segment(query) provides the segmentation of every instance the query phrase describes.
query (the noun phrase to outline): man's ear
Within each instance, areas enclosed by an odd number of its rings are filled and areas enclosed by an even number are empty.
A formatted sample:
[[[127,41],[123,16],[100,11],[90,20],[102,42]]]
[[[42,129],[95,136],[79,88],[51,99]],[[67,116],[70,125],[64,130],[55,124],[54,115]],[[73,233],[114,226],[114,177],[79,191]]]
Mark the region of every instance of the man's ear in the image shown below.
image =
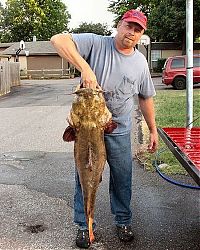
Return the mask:
[[[118,23],[116,28],[120,27],[122,23],[122,21],[121,19]]]

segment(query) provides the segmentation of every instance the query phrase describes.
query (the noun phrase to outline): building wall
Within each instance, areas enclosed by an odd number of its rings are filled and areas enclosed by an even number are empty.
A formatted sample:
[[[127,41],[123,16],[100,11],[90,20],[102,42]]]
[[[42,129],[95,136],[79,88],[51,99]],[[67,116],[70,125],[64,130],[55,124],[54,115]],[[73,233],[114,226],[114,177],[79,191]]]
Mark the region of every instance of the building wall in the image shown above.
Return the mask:
[[[9,58],[7,57],[1,57],[0,55],[0,62],[5,62],[9,61]]]
[[[27,68],[27,61],[26,56],[19,56],[20,70],[26,70]],[[12,56],[9,61],[11,62],[15,62],[15,56]],[[6,58],[1,58],[1,61],[8,61],[8,59]]]
[[[58,56],[39,56],[35,55],[37,56],[28,56],[27,59],[27,69],[29,70],[33,70],[50,69],[61,69],[62,67],[62,61],[60,57]]]
[[[168,58],[169,57],[182,55],[182,51],[180,50],[162,50],[161,53],[161,58]],[[194,52],[192,53],[196,54],[200,54],[200,50],[194,50]]]
[[[70,73],[69,68],[70,66],[68,62],[59,56],[57,55],[32,55],[27,57],[27,72],[28,76],[35,77],[39,77],[58,76],[58,77],[66,75]]]
[[[25,56],[20,56],[19,59],[20,65],[20,69],[21,71],[25,71],[27,68],[27,57]]]
[[[173,56],[177,56],[182,55],[182,51],[180,50],[162,50],[161,53],[161,58],[167,58]]]
[[[171,49],[167,50],[166,49],[162,50],[157,50],[153,49],[155,50],[151,50],[151,70],[155,70],[153,69],[157,68],[158,63],[158,59],[167,59],[168,57],[177,56],[183,55],[182,54],[182,50],[169,50]],[[200,54],[200,50],[194,50],[193,53],[196,54]]]

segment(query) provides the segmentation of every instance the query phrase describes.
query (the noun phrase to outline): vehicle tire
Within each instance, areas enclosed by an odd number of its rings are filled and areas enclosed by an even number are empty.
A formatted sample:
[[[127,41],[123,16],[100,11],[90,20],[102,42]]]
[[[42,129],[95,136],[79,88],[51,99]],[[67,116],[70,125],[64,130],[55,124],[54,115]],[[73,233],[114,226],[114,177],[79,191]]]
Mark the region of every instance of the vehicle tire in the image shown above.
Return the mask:
[[[176,77],[173,82],[173,86],[175,88],[173,89],[182,90],[186,88],[186,78],[182,77]]]

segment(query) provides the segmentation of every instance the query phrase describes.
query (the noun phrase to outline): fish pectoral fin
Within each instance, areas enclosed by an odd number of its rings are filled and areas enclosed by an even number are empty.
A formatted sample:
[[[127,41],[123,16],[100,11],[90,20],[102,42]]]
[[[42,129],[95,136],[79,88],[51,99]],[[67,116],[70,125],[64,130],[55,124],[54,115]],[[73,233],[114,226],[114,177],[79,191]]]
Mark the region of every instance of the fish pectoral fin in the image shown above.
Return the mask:
[[[117,123],[114,121],[112,120],[108,122],[105,127],[104,132],[108,134],[112,133],[114,130],[115,129],[117,128]]]
[[[70,126],[68,126],[65,130],[63,134],[63,140],[67,142],[75,141],[75,130]]]

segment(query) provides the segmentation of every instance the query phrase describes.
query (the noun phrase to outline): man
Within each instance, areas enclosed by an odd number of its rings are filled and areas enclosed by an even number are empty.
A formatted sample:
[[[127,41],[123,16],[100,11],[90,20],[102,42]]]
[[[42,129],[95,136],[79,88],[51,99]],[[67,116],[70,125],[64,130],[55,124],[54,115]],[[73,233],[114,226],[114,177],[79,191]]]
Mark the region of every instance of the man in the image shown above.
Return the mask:
[[[132,176],[132,159],[130,133],[132,124],[131,120],[133,108],[133,96],[138,94],[140,107],[149,129],[150,135],[150,140],[148,148],[149,152],[155,152],[158,142],[158,138],[155,120],[153,98],[155,91],[149,71],[147,62],[145,58],[135,47],[147,27],[147,18],[143,13],[137,10],[130,10],[123,15],[117,26],[117,33],[115,37],[109,37],[92,34],[58,34],[52,37],[51,41],[60,56],[64,58],[74,65],[81,73],[81,80],[84,87],[96,89],[100,85],[104,92],[104,96],[108,107],[112,114],[113,120],[117,122],[118,126],[111,135],[105,134],[105,142],[107,155],[107,159],[110,169],[110,188],[109,186],[111,208],[112,212],[115,216],[115,222],[118,236],[121,241],[131,241],[133,238],[133,233],[130,225],[131,221],[132,213],[130,209]],[[82,193],[78,175],[76,175],[76,185],[74,203],[74,222],[79,225],[79,229],[76,241],[77,246],[81,248],[88,248],[90,244],[84,213]]]

